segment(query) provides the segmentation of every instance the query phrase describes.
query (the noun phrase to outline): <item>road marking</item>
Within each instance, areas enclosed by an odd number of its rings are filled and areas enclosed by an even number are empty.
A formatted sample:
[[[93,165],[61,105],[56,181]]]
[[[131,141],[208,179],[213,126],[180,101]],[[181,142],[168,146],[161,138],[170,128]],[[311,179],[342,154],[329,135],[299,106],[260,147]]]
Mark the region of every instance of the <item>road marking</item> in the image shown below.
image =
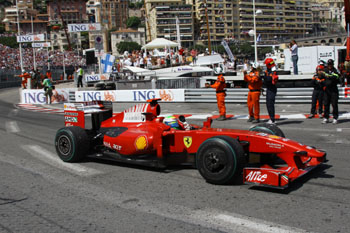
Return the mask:
[[[247,217],[241,216],[234,216],[226,214],[218,214],[213,217],[215,218],[234,225],[240,225],[252,230],[255,232],[276,232],[280,233],[301,232],[306,232],[303,230],[289,227],[268,222],[258,219],[250,218],[249,220]]]
[[[20,130],[18,126],[16,121],[7,121],[5,124],[6,131],[9,133],[16,133],[20,132]]]
[[[37,145],[23,145],[21,147],[34,157],[50,165],[73,173],[78,175],[85,176],[90,176],[100,174],[104,173],[100,171],[95,169],[86,167],[79,164],[66,163],[61,160],[56,154],[54,154],[47,150]]]
[[[303,114],[291,114],[287,115],[280,115],[281,120],[282,118],[285,119],[283,118],[292,119],[306,119],[306,116]]]

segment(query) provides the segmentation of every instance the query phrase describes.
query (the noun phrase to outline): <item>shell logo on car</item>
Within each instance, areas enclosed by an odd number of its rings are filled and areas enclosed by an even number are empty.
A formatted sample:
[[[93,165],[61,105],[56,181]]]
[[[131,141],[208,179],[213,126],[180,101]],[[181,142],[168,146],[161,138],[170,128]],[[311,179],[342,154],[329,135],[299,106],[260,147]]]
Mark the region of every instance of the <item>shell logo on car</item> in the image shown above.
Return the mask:
[[[138,137],[137,137],[135,141],[135,146],[137,150],[143,150],[147,148],[148,144],[147,137],[143,135]]]

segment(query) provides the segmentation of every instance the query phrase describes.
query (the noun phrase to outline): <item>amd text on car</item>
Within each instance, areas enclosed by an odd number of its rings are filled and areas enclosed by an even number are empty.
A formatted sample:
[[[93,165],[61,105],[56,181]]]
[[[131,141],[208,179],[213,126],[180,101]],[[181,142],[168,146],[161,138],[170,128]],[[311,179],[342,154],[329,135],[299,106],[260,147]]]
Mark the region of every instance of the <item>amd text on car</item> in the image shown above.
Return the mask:
[[[163,123],[164,117],[159,116],[160,112],[159,99],[153,99],[145,103],[137,105],[118,114],[113,114],[111,103],[104,102],[65,103],[65,127],[58,130],[55,139],[55,145],[57,153],[64,162],[78,162],[87,156],[155,167],[164,168],[171,164],[193,163],[207,182],[214,184],[238,184],[243,183],[267,186],[277,188],[286,188],[290,183],[324,162],[326,155],[324,151],[300,143],[284,137],[283,133],[276,125],[261,124],[254,126],[248,130],[243,130],[216,128],[211,127],[212,119],[208,118],[201,127],[188,124],[183,116],[178,116],[180,129],[175,129]],[[85,119],[87,114],[91,114],[91,129],[85,129]]]

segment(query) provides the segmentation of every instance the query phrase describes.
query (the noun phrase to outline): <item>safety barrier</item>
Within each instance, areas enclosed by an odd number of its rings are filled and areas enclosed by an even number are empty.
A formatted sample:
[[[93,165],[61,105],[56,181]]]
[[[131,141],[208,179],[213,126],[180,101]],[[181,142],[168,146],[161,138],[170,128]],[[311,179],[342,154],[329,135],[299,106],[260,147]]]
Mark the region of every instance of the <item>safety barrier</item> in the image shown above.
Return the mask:
[[[291,104],[310,104],[313,90],[313,88],[278,88],[276,99],[276,103]],[[214,89],[210,88],[200,88],[196,89],[184,89],[184,102],[195,103],[216,103],[216,94]],[[244,88],[229,88],[226,93],[227,95],[225,99],[226,103],[246,103],[247,101],[248,89]],[[350,87],[343,88],[339,88],[339,103],[350,104]],[[76,99],[75,91],[69,91],[69,101],[73,103]],[[266,101],[265,92],[261,97],[260,102],[265,103]],[[158,89],[148,89],[148,92]],[[109,94],[114,91],[109,91],[108,90]],[[138,99],[139,102],[144,100]],[[128,90],[131,92],[136,90]],[[123,90],[124,92],[127,90]]]
[[[298,104],[311,103],[313,88],[278,88],[276,99],[276,103]],[[200,89],[185,89],[185,102],[216,102],[216,92],[212,89]],[[247,103],[248,88],[233,88],[231,89],[227,89],[225,101],[227,103]],[[350,103],[350,87],[345,88],[339,88],[339,103]],[[264,92],[260,99],[261,104],[266,102],[265,92]]]

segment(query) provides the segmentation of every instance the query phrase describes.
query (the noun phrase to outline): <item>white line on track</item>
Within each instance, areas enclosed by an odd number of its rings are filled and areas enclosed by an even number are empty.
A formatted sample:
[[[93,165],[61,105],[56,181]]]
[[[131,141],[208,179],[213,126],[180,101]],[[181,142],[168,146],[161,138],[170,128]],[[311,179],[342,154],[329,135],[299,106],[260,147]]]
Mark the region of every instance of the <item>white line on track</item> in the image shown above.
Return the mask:
[[[232,214],[218,214],[213,217],[224,222],[235,225],[239,225],[248,229],[249,229],[254,232],[262,232],[266,233],[271,232],[285,233],[296,232],[305,232],[304,230],[293,228],[287,226],[279,225],[261,220],[252,218],[248,219],[247,217],[243,216],[236,215],[236,213],[234,217]]]
[[[10,133],[16,133],[20,132],[20,130],[18,126],[16,121],[6,121],[5,126],[7,132]]]
[[[58,156],[37,145],[23,145],[21,147],[34,157],[50,165],[73,173],[82,176],[90,176],[100,174],[104,173],[100,171],[95,169],[86,167],[79,164],[66,163],[61,160]]]

